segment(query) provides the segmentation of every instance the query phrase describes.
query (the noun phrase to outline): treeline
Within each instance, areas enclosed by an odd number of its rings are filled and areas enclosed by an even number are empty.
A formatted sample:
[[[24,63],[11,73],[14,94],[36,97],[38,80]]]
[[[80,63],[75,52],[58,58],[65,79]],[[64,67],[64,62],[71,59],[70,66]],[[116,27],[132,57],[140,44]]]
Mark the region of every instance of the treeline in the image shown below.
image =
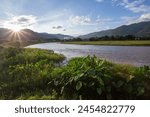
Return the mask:
[[[150,40],[150,37],[137,37],[132,35],[118,36],[120,35],[116,36],[108,36],[96,37],[92,37],[88,39],[83,39],[79,37],[71,39],[65,40],[62,41],[86,41],[84,40],[89,41],[102,41],[100,40],[104,41],[108,41],[119,40]]]

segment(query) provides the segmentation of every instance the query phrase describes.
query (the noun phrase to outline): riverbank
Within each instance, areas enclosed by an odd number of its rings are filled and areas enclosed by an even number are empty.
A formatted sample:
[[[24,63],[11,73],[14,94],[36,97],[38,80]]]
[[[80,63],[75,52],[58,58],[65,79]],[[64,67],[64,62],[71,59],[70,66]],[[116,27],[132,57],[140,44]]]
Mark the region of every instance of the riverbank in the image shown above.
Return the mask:
[[[40,44],[37,44],[29,46],[27,47],[30,48],[38,48],[43,49],[54,50],[54,52],[60,53],[64,55],[67,59],[70,59],[76,57],[82,57],[90,55],[92,56],[95,55],[100,58],[104,58],[110,61],[117,63],[127,64],[131,64],[137,66],[150,65],[150,46],[105,46],[87,45],[80,45],[72,44],[54,43],[44,43]]]
[[[150,40],[144,40],[140,41],[142,40],[137,41],[139,40],[136,40],[132,41],[82,41],[68,42],[62,42],[65,44],[73,44],[88,45],[105,45],[110,46],[108,45],[113,46],[150,46]]]
[[[150,67],[146,66],[140,67],[135,67],[127,65],[123,65],[115,64],[105,60],[100,59],[95,56],[91,57],[90,56],[84,57],[77,57],[69,60],[67,64],[62,66],[61,62],[62,63],[64,59],[64,56],[60,54],[56,54],[50,50],[35,49],[23,48],[5,48],[1,47],[0,50],[0,99],[22,99],[20,100],[28,99],[40,99],[45,100],[52,99],[83,99],[81,100],[90,99],[98,99],[96,100],[103,99],[150,99],[150,85],[149,87],[150,81]]]

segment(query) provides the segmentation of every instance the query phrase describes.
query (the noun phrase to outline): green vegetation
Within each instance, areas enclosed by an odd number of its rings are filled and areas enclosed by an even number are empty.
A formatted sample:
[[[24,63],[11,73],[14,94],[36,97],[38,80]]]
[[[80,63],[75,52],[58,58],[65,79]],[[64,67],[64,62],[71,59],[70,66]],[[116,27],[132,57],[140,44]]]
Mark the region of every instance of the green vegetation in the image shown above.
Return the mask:
[[[88,45],[107,45],[122,46],[150,46],[150,40],[134,40],[132,41],[82,41],[68,42],[63,42],[66,44],[73,44]]]
[[[24,47],[29,45],[39,43],[37,42],[17,42],[13,41],[15,42],[0,42],[0,46],[4,47],[8,47],[6,48],[11,47],[15,47],[19,48],[20,47]]]
[[[29,49],[9,48],[2,48],[1,46],[0,51],[0,98],[3,99],[39,99],[42,97],[45,99],[48,95],[53,93],[53,92],[48,84],[48,83],[51,79],[51,73],[56,66],[58,67],[63,60],[64,60],[64,56],[62,55],[55,54],[53,51],[36,49]],[[53,98],[54,97],[49,97],[49,99]]]
[[[55,84],[56,88],[56,91],[62,99],[150,99],[150,92],[149,94],[150,89],[149,85],[150,81],[150,67],[145,66],[143,67],[138,68],[131,66],[125,65],[121,65],[113,64],[104,60],[101,60],[95,57],[93,57],[87,56],[89,57],[81,58],[75,58],[69,61],[67,65],[62,67],[63,68],[57,68],[53,73],[53,81],[51,81],[51,84]]]
[[[24,47],[30,45],[41,43],[45,43],[52,42],[52,40],[47,40],[49,39],[45,40],[47,39],[39,39],[35,40],[33,42],[33,40],[18,42],[20,41],[0,41],[0,46],[7,48],[10,47],[15,47],[19,48]]]
[[[150,99],[150,67],[146,66],[142,67],[135,67],[126,65],[122,65],[114,64],[104,60],[99,59],[95,56],[91,57],[90,56],[86,57],[74,58],[69,61],[66,65],[62,65],[62,61],[64,60],[64,56],[56,54],[52,51],[37,49],[27,49],[5,48],[0,47],[0,99],[61,99]]]

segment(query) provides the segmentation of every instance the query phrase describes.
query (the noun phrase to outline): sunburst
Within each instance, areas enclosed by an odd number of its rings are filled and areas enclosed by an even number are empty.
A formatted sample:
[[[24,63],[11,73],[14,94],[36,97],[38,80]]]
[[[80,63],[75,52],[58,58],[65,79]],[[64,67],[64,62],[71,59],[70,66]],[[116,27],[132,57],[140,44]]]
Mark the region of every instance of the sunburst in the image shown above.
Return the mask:
[[[15,32],[19,33],[22,29],[22,27],[16,26],[10,26],[12,27],[7,27],[14,32]]]
[[[19,28],[11,28],[12,31],[18,33],[19,33],[21,29]]]

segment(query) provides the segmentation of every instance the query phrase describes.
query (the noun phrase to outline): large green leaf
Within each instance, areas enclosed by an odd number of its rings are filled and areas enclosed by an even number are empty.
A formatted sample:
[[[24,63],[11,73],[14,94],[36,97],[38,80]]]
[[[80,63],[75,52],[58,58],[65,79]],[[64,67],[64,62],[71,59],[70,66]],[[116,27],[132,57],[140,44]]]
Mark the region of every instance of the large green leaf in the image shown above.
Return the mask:
[[[118,87],[120,87],[125,83],[122,81],[118,81],[117,84]]]
[[[100,96],[102,93],[102,92],[101,88],[97,88],[97,92]]]
[[[79,82],[76,84],[76,90],[80,90],[82,86],[82,82],[81,81],[77,81]]]
[[[98,78],[100,85],[104,86],[104,81],[100,78]]]

